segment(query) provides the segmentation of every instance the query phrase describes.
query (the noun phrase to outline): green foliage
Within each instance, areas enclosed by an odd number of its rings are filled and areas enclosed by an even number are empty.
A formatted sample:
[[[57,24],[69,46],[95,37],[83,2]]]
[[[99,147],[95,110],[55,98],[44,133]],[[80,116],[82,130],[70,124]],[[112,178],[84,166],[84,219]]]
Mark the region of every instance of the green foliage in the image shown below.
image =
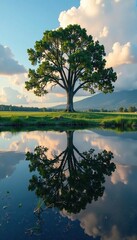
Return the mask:
[[[66,91],[68,99],[67,106],[68,104],[68,110],[73,110],[73,96],[82,88],[90,93],[94,93],[97,89],[105,93],[113,91],[113,84],[117,78],[116,74],[112,68],[105,68],[106,62],[104,58],[105,55],[104,46],[100,45],[98,41],[94,41],[91,35],[87,35],[86,30],[78,25],[70,25],[65,28],[66,29],[60,28],[56,30],[48,31],[44,32],[42,40],[36,42],[34,48],[28,49],[29,59],[32,65],[37,65],[37,68],[33,69],[29,69],[29,73],[28,75],[29,79],[26,83],[26,90],[33,90],[36,95],[39,96],[45,95],[47,92],[47,87],[49,83],[53,85],[58,85]]]

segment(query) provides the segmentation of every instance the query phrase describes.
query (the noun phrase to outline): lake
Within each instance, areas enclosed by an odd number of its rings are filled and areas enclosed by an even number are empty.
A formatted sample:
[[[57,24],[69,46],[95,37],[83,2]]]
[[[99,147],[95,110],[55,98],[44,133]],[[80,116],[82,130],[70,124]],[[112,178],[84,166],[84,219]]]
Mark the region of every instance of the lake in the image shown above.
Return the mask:
[[[137,240],[137,132],[127,132],[119,133],[109,130],[93,129],[91,130],[59,131],[41,131],[7,132],[5,131],[0,133],[0,239],[3,240],[26,240],[30,239],[35,240],[64,240],[86,240],[90,239],[105,240]]]

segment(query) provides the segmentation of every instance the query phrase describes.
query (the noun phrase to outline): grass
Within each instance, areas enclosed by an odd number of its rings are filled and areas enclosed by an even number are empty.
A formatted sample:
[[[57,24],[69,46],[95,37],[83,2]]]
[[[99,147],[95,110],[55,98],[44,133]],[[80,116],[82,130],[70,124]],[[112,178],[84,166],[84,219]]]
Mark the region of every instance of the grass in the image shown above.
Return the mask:
[[[86,126],[96,127],[100,126],[110,128],[121,127],[125,128],[128,127],[137,128],[137,113],[127,113],[111,112],[107,113],[101,112],[96,113],[92,112],[76,112],[72,113],[62,112],[5,112],[1,111],[0,114],[0,128],[8,127],[12,126],[13,127],[36,127],[57,126],[69,126],[88,127]]]

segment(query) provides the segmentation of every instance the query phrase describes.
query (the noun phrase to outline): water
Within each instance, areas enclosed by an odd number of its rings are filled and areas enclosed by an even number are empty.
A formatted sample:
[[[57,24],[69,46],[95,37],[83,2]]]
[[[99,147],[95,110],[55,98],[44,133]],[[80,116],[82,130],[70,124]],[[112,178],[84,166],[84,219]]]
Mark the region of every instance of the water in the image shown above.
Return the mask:
[[[137,240],[137,136],[137,132],[117,133],[112,131],[98,130],[81,130],[73,132],[37,131],[12,133],[3,131],[0,135],[0,240],[22,240],[35,239],[40,240],[65,239],[80,240],[84,239],[123,240]],[[113,152],[114,158],[106,153],[99,158],[93,156],[105,150]],[[29,155],[26,161],[26,154],[28,151],[33,154]],[[94,153],[89,149],[94,149]],[[47,148],[43,150],[42,146]]]

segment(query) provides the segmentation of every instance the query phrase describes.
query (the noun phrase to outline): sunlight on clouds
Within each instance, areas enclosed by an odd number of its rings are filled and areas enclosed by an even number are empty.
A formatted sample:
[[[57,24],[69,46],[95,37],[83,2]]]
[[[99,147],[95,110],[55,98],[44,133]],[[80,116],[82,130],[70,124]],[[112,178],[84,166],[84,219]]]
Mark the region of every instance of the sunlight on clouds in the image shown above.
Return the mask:
[[[85,14],[91,17],[91,16],[94,17],[99,14],[100,10],[100,7],[101,9],[104,5],[103,4],[103,0],[81,0],[81,4],[80,9],[82,12],[85,12]]]
[[[55,96],[59,98],[61,98],[64,97],[62,98],[66,97],[66,95],[62,93],[56,93]]]
[[[135,240],[136,236],[134,235],[128,236],[126,229],[128,223],[132,225],[135,216],[133,214],[131,218],[131,205],[129,208],[128,204],[132,204],[127,200],[126,200],[124,196],[125,192],[129,190],[129,194],[133,191],[131,190],[130,192],[130,187],[124,186],[124,188],[122,188],[123,198],[119,192],[119,185],[118,185],[114,187],[116,191],[115,194],[117,194],[116,199],[115,196],[111,196],[112,193],[110,189],[109,190],[108,194],[105,199],[105,200],[100,199],[100,200],[96,202],[92,202],[92,204],[87,204],[86,209],[82,210],[77,214],[75,214],[71,213],[71,214],[64,210],[62,211],[62,215],[67,217],[73,221],[78,220],[85,233],[93,238],[99,237],[99,239],[106,240],[119,240],[123,239],[130,240]],[[126,218],[130,216],[129,221],[129,222],[125,220]],[[136,205],[136,201],[132,207],[133,209]],[[116,205],[118,201],[119,205]],[[123,214],[121,214],[121,211],[123,211]],[[123,206],[123,201],[124,203],[124,209]]]
[[[83,230],[84,228],[84,232],[88,235],[94,237],[94,238],[101,235],[101,232],[98,226],[98,220],[96,214],[91,211],[91,210],[89,211],[86,209],[90,208],[90,204],[87,204],[87,206],[85,210],[81,210],[80,213],[76,214],[71,214],[69,213],[65,210],[62,211],[62,215],[66,216],[73,221],[75,220],[79,220],[80,221],[80,225]]]
[[[14,141],[10,144],[9,149],[9,150],[14,151],[19,151],[19,149],[21,153],[21,150],[25,150],[21,148],[20,148],[23,143],[20,141]]]
[[[75,16],[79,10],[78,10],[74,7],[73,6],[70,10],[61,12],[59,16],[59,18],[60,26],[64,28],[68,25],[68,23],[69,21],[69,24],[73,24],[75,23],[73,22],[78,23],[78,21],[76,21]]]
[[[102,22],[100,25],[100,23],[96,21],[96,25],[94,22],[98,16],[100,16],[102,10],[104,6],[103,2],[105,1],[103,0],[81,0],[80,2],[80,6],[77,8],[73,7],[67,11],[64,11],[60,13],[59,18],[60,26],[64,28],[69,24],[80,24],[81,26],[86,28],[88,32],[89,33],[94,35],[94,37],[103,29]]]
[[[12,76],[9,77],[9,80],[13,83],[11,84],[19,85],[17,86],[23,85],[24,87],[25,81],[29,80],[28,79],[28,74],[26,73],[22,73],[24,74],[16,74]]]
[[[70,24],[78,24],[87,29],[87,32],[93,36],[94,40],[99,39],[100,43],[104,45],[107,56],[107,67],[114,67],[116,72],[122,72],[122,74],[118,79],[115,84],[116,90],[120,90],[127,89],[130,85],[130,90],[137,87],[137,77],[135,73],[133,77],[133,73],[137,70],[137,32],[135,31],[136,27],[137,17],[137,8],[135,8],[135,1],[128,0],[124,1],[116,0],[103,0],[99,1],[95,0],[81,0],[78,8],[74,7],[65,11],[61,12],[59,18],[60,26],[65,27]],[[132,79],[131,76],[131,72],[126,70],[127,65],[132,65]],[[121,67],[125,65],[123,71],[117,67]]]
[[[82,228],[86,230],[85,232],[90,236],[95,237],[100,235],[100,231],[98,227],[97,226],[97,218],[95,214],[91,213],[90,213],[86,215],[86,218],[81,219],[81,223],[80,224]]]
[[[102,38],[107,37],[109,32],[108,28],[106,27],[108,26],[104,26],[103,31],[102,29],[102,33],[101,31],[99,37]]]
[[[114,240],[121,240],[121,236],[119,231],[118,230],[117,226],[113,225],[115,226],[112,226],[112,229],[110,234],[109,235],[108,237],[107,235],[102,237],[102,240],[111,240],[109,239]]]
[[[112,174],[111,178],[111,182],[114,184],[118,184],[116,183],[121,182],[125,184],[129,183],[128,182],[128,179],[131,172],[131,167],[129,166],[116,164],[116,171]]]
[[[4,89],[0,89],[0,103],[3,104],[7,103],[7,97],[4,91]]]
[[[121,44],[118,42],[114,43],[114,44],[112,48],[113,51],[109,53],[107,57],[106,58],[107,62],[106,66],[109,67],[115,67],[119,65],[125,64],[129,64],[134,63],[135,59],[136,58],[132,55],[131,44],[130,42],[129,42],[123,45],[119,45]]]
[[[64,139],[64,133],[49,132],[45,134],[45,132],[33,131],[34,132],[22,133],[21,135],[21,139],[16,141],[13,141],[10,145],[9,149],[12,150],[20,151],[25,152],[29,150],[29,151],[33,151],[36,146],[38,146],[38,145],[47,147],[49,150],[47,154],[48,158],[51,158],[53,153],[59,154],[61,152],[63,145],[65,149],[66,140],[65,142]],[[32,145],[30,145],[30,142],[32,142]]]
[[[133,165],[136,166],[137,165],[136,158],[136,143],[135,141],[130,139],[130,138],[125,139],[125,141],[123,141],[123,139],[121,136],[117,137],[115,135],[113,136],[109,135],[111,136],[100,135],[96,133],[92,132],[92,134],[84,134],[82,138],[86,143],[86,144],[89,148],[90,146],[94,148],[97,152],[101,151],[105,149],[108,151],[109,151],[113,152],[114,156],[114,160],[113,161],[117,164],[133,166]],[[130,163],[129,161],[130,158]]]
[[[98,140],[96,141],[91,141],[92,145],[92,146],[96,146],[100,149],[104,149],[108,151],[112,151],[113,148],[110,146],[112,145],[110,145],[106,142],[102,140],[103,141],[99,140],[101,141]]]
[[[114,147],[111,141],[108,140],[103,138],[98,138],[97,136],[97,138],[93,140],[92,138],[91,143],[91,145],[98,148],[100,150],[104,149],[108,151],[112,151],[115,156],[120,156],[118,152],[117,153],[117,148],[114,148]]]
[[[12,133],[10,132],[1,132],[0,137],[3,139],[9,140],[12,136]]]

